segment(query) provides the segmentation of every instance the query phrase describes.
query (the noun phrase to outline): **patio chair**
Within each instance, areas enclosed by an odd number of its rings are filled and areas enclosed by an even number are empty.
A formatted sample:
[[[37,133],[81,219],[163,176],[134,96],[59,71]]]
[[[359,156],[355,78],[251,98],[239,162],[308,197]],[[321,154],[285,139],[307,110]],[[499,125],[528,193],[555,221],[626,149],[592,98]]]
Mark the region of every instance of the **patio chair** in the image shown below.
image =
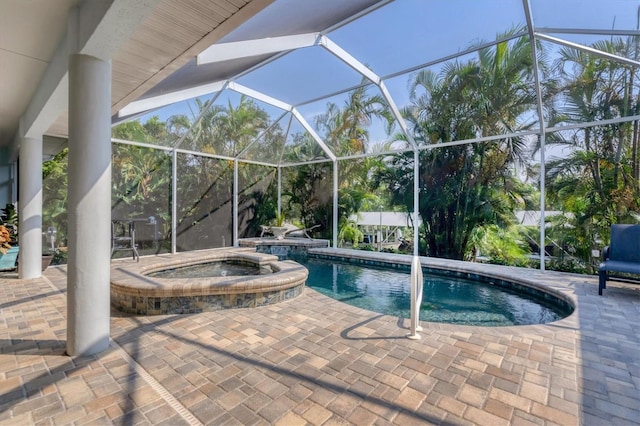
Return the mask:
[[[298,228],[296,227],[292,229],[286,231],[284,235],[285,237],[289,235],[298,233],[305,237],[309,239],[313,239],[309,234],[311,231],[321,226],[321,225],[318,224],[308,228]]]
[[[307,228],[300,228],[292,224],[286,223],[281,227],[261,226],[261,231],[260,238],[270,235],[278,239],[282,239],[289,235],[296,237],[297,235],[292,234],[301,234],[298,236],[313,239],[309,234],[309,232],[321,226],[319,225],[315,225],[311,227]],[[275,231],[280,231],[278,232],[273,232],[275,227]]]
[[[609,272],[613,271],[621,273],[634,274],[640,275],[640,225],[627,225],[617,224],[611,226],[611,234],[610,245],[604,248],[603,253],[603,261],[599,267],[599,287],[598,294],[602,296],[602,292],[606,287],[606,282],[609,277]]]
[[[115,251],[131,251],[133,259],[139,262],[139,255],[135,239],[135,222],[132,220],[112,220],[112,248],[111,253],[112,257]]]
[[[266,235],[273,235],[273,233],[270,226],[261,225],[261,231],[260,238],[262,238]]]

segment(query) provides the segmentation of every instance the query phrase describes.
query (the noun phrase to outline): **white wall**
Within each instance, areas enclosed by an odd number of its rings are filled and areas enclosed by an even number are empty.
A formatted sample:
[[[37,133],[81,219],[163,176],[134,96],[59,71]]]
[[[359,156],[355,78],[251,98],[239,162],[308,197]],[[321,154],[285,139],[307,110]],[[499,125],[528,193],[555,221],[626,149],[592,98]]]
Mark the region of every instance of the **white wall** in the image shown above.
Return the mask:
[[[12,164],[7,164],[8,154],[7,149],[4,147],[0,153],[0,208],[4,208],[7,203],[15,202],[18,194],[14,192],[14,179],[12,179]]]

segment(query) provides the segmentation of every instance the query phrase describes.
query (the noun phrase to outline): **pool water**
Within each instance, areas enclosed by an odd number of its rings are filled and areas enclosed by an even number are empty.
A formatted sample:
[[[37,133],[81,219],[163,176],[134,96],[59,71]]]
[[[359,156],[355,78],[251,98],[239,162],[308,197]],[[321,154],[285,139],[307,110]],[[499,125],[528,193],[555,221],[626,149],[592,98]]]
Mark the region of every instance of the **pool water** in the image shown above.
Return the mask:
[[[235,276],[266,275],[274,272],[268,267],[260,267],[253,265],[243,263],[223,261],[218,261],[180,267],[170,269],[166,269],[148,274],[149,277],[164,278],[197,278]]]
[[[569,314],[565,309],[546,300],[481,282],[424,273],[423,299],[420,311],[420,320],[424,321],[481,326],[505,326],[549,323],[561,319]],[[308,258],[296,260],[309,268],[308,286],[323,294],[348,304],[379,313],[401,317],[410,318],[410,274],[401,271],[380,269],[373,267]]]

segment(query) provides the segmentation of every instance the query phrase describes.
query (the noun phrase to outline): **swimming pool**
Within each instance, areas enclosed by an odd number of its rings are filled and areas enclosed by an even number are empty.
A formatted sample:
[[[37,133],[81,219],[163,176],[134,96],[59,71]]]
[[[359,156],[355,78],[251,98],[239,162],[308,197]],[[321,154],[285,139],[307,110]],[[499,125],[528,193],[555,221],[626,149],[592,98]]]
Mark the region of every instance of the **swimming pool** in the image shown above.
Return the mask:
[[[425,272],[422,304],[420,311],[420,320],[454,324],[484,326],[502,326],[540,324],[556,321],[569,315],[572,311],[563,304],[543,294],[523,294],[511,289],[467,279],[430,274]],[[379,313],[406,318],[410,317],[410,297],[409,274],[401,271],[383,269],[370,266],[363,266],[335,261],[310,258],[295,259],[309,269],[308,286],[323,294],[348,304]]]

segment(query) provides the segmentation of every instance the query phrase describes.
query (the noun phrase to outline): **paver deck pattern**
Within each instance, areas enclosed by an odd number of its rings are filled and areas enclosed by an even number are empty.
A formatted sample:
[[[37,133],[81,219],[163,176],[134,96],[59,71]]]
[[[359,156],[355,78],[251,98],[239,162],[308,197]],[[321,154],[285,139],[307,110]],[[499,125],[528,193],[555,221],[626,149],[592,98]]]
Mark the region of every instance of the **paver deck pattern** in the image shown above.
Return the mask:
[[[100,354],[88,357],[69,357],[64,354],[66,333],[66,275],[64,267],[49,268],[42,279],[0,278],[0,424],[121,424],[125,425],[239,424],[311,425],[366,424],[589,425],[640,424],[640,286],[611,282],[602,298],[597,295],[597,278],[526,270],[520,272],[570,292],[578,308],[566,319],[547,325],[491,328],[424,323],[421,341],[406,340],[408,321],[347,306],[307,288],[300,297],[277,305],[188,315],[132,316],[113,311],[111,323],[112,347]]]

